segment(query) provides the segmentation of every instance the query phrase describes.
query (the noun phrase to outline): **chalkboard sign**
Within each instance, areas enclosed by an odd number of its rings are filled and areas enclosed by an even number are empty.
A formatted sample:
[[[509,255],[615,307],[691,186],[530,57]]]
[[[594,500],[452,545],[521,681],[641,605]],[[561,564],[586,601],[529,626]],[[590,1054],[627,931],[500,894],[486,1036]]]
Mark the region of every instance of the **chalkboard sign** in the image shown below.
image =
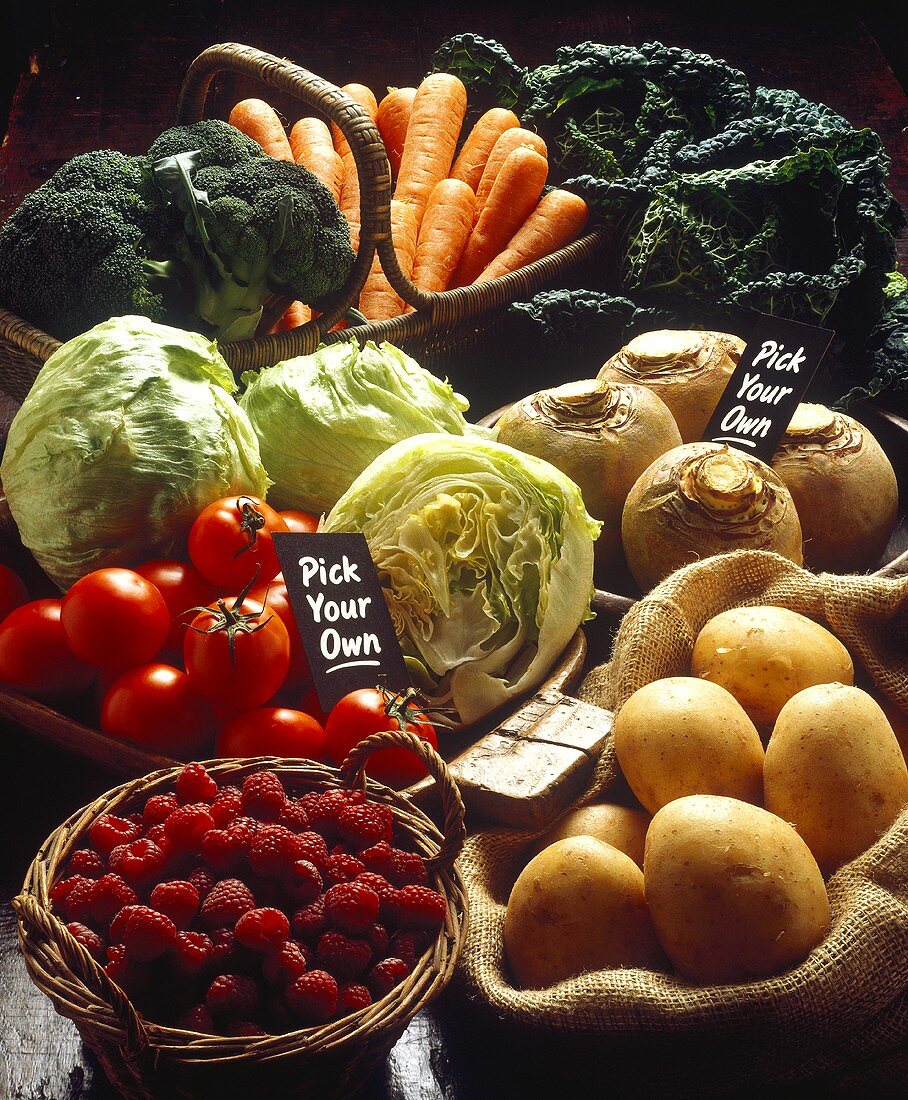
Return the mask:
[[[360,688],[380,685],[397,692],[411,685],[409,676],[365,537],[357,533],[328,533],[278,532],[273,537],[289,597],[310,667],[321,707],[326,712],[347,693]]]
[[[766,462],[770,462],[834,335],[833,331],[782,318],[760,314],[753,331],[703,434],[703,440],[724,443],[745,451]]]

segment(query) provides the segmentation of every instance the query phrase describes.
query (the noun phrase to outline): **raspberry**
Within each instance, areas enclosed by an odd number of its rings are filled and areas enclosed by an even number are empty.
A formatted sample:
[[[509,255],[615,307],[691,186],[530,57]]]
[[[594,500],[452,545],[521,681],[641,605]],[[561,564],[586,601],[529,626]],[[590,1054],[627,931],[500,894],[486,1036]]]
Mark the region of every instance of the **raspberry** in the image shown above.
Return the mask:
[[[235,932],[237,941],[244,946],[259,952],[265,952],[275,949],[288,940],[290,929],[290,922],[284,913],[275,908],[260,908],[250,910],[242,915],[236,923]]]
[[[367,871],[381,875],[390,882],[394,876],[396,868],[395,851],[387,841],[381,841],[371,847],[358,852],[358,856]]]
[[[91,848],[77,850],[69,859],[69,871],[73,874],[78,874],[91,879],[97,879],[105,873],[105,862],[102,856]]]
[[[118,846],[111,851],[109,858],[109,867],[111,871],[132,884],[141,887],[146,886],[158,878],[165,864],[165,854],[155,842],[147,838],[141,838],[130,843]]]
[[[81,884],[93,881],[82,874],[75,874],[57,881],[50,890],[50,899],[54,909],[65,915],[69,915],[69,898],[75,888]],[[93,892],[93,886],[88,888]]]
[[[225,1024],[222,1032],[225,1036],[234,1037],[257,1037],[269,1034],[261,1026],[251,1021],[231,1021]]]
[[[428,885],[428,874],[423,857],[416,853],[393,849],[394,869],[392,877],[392,884],[401,888],[408,885]]]
[[[348,983],[340,988],[337,1003],[337,1011],[339,1015],[355,1012],[367,1007],[372,1004],[372,996],[368,988],[364,985],[356,983]]]
[[[174,961],[178,970],[185,975],[192,976],[200,973],[212,959],[214,952],[214,945],[210,937],[203,933],[190,931],[178,931],[171,948]]]
[[[379,895],[369,886],[360,882],[348,881],[331,886],[325,894],[325,910],[329,921],[342,932],[353,934],[362,933],[374,923],[379,915],[380,903]]]
[[[387,953],[389,946],[389,935],[387,930],[383,924],[376,922],[363,932],[363,937],[369,945],[372,950],[373,958],[381,958]]]
[[[328,883],[333,884],[352,881],[366,869],[362,862],[355,857],[345,853],[335,853],[330,856],[326,865],[324,878]]]
[[[206,1005],[198,1004],[185,1011],[177,1020],[177,1027],[184,1030],[207,1034],[214,1034],[216,1030],[212,1016]]]
[[[302,796],[310,821],[310,827],[328,837],[335,837],[339,835],[339,817],[348,806],[363,803],[365,795],[360,791],[350,791],[337,788],[333,788],[322,792],[307,802],[308,796]]]
[[[365,981],[375,1000],[385,996],[409,974],[409,968],[403,960],[396,958],[388,957],[371,968],[366,975]]]
[[[309,816],[301,799],[288,799],[281,812],[279,819],[279,823],[294,832],[303,832],[309,828]]]
[[[444,896],[430,887],[414,885],[409,885],[384,895],[381,900],[382,915],[387,917],[388,921],[403,930],[425,931],[434,932],[441,928],[446,915],[446,902]]]
[[[104,942],[98,934],[80,922],[69,922],[66,927],[72,936],[99,962],[104,958]]]
[[[141,828],[134,822],[119,816],[107,814],[96,819],[89,828],[89,837],[93,847],[103,855],[107,855],[118,845],[127,844],[139,838],[141,834]]]
[[[221,974],[213,980],[206,993],[206,1005],[213,1015],[234,1015],[247,1016],[253,1013],[259,1002],[259,988],[255,980],[247,976],[232,974]]]
[[[293,916],[292,927],[294,937],[310,942],[313,942],[327,930],[328,924],[323,897],[296,911]]]
[[[122,945],[125,941],[125,930],[129,920],[133,913],[143,907],[136,903],[123,906],[115,915],[110,923],[108,934],[111,944],[118,944]]]
[[[285,986],[308,969],[306,956],[299,944],[294,941],[290,940],[281,944],[277,949],[266,954],[262,964],[262,973],[265,979],[270,983],[277,986]]]
[[[322,873],[326,867],[329,857],[329,852],[326,841],[319,833],[310,830],[297,835],[295,850],[299,853],[296,859],[305,859],[312,863]]]
[[[123,932],[123,941],[128,957],[137,961],[149,961],[162,955],[172,944],[177,934],[176,927],[169,917],[146,906],[139,905],[134,907]]]
[[[218,787],[216,782],[209,774],[201,763],[193,762],[185,765],[176,780],[175,787],[177,797],[182,804],[197,803],[212,803],[218,795]]]
[[[305,905],[313,901],[321,895],[323,888],[323,880],[316,866],[307,859],[300,859],[293,863],[288,869],[285,881],[290,896],[296,905]]]
[[[150,826],[145,834],[145,839],[151,840],[163,850],[165,846],[169,844],[166,838],[164,823],[160,823]]]
[[[221,873],[237,868],[242,864],[246,854],[246,840],[240,832],[232,832],[228,829],[214,828],[208,830],[203,836],[200,847],[200,855],[210,867]]]
[[[247,885],[237,878],[228,878],[220,881],[214,886],[202,905],[200,916],[202,924],[209,929],[214,929],[228,926],[232,927],[243,913],[255,908],[255,898]]]
[[[425,933],[417,932],[399,932],[394,934],[387,949],[388,953],[393,957],[401,959],[412,969],[416,961],[428,947],[428,938]]]
[[[143,820],[146,827],[162,824],[179,805],[176,795],[171,793],[153,795],[146,801],[143,812]]]
[[[125,949],[122,944],[113,944],[107,948],[107,961],[103,968],[110,979],[120,986],[125,986],[128,981],[128,967]]]
[[[322,970],[314,970],[303,974],[290,983],[285,992],[285,1000],[289,1009],[295,1016],[308,1023],[326,1022],[333,1016],[336,1010],[338,994],[338,983],[334,977]]]
[[[242,785],[241,800],[244,813],[265,821],[273,821],[278,819],[286,802],[286,793],[277,775],[270,771],[261,771],[247,776]]]
[[[393,888],[384,876],[371,871],[365,871],[357,876],[354,881],[366,884],[377,893],[380,897]]]
[[[252,839],[249,846],[249,863],[252,870],[263,877],[277,877],[283,874],[296,859],[304,857],[297,854],[296,835],[281,825],[269,825],[261,828]]]
[[[337,819],[337,826],[340,837],[355,851],[368,848],[382,840],[390,841],[393,837],[393,820],[389,813],[382,812],[388,808],[370,803],[358,805],[346,805]]]
[[[197,889],[201,902],[204,902],[210,892],[216,881],[214,877],[208,869],[204,867],[197,867],[187,876],[187,880]]]
[[[150,901],[152,907],[170,917],[178,929],[186,929],[199,910],[200,900],[198,890],[191,882],[183,880],[173,880],[157,884],[151,892]]]
[[[348,937],[339,932],[327,931],[319,939],[316,951],[316,959],[319,965],[342,980],[349,980],[364,972],[372,959],[372,950],[365,940]]]
[[[229,786],[221,789],[210,808],[210,812],[218,828],[224,828],[239,816],[242,811],[241,794],[240,789],[234,786]]]
[[[176,849],[189,849],[198,847],[205,833],[216,826],[206,804],[197,803],[180,806],[168,817],[164,824],[165,834]]]
[[[114,873],[108,873],[97,880],[93,897],[92,906],[95,919],[100,925],[107,925],[124,906],[134,905],[138,900],[138,896],[135,890],[121,877]]]
[[[235,934],[233,928],[224,928],[212,930],[211,937],[213,948],[209,961],[215,969],[223,968],[235,954],[236,948]]]

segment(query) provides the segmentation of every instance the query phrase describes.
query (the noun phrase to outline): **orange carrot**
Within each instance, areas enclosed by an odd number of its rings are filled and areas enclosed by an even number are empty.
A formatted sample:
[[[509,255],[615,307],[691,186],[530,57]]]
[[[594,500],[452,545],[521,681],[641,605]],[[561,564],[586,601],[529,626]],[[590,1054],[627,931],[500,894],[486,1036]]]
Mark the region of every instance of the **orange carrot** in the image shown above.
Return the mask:
[[[426,291],[444,291],[456,269],[475,222],[476,202],[475,194],[466,182],[459,179],[447,178],[439,182],[432,191],[419,230],[413,268],[412,280],[417,287]]]
[[[486,163],[497,140],[506,130],[520,127],[520,120],[512,110],[496,107],[485,112],[476,122],[467,137],[455,161],[450,173],[452,177],[465,181],[475,192],[479,184]]]
[[[548,172],[547,159],[534,149],[519,146],[509,154],[495,180],[485,205],[480,212],[453,278],[453,286],[461,286],[473,282],[510,240],[538,203]]]
[[[376,123],[386,148],[393,178],[397,179],[413,102],[417,89],[413,87],[394,87],[388,89],[388,93],[378,105]]]
[[[355,162],[347,140],[337,123],[331,121],[331,130],[335,148],[342,158],[343,170],[339,206],[350,227],[352,248],[358,249],[360,229],[360,197],[358,176]],[[341,90],[362,107],[374,122],[377,114],[378,106],[374,93],[365,85],[351,83],[344,86]]]
[[[299,119],[290,130],[289,141],[295,162],[308,168],[331,192],[336,202],[340,198],[343,167],[342,158],[334,147],[330,129],[322,119],[311,116]]]
[[[544,141],[538,134],[521,127],[512,127],[504,131],[495,142],[482,173],[480,181],[476,188],[478,213],[481,212],[487,200],[495,180],[508,155],[517,148],[524,147],[533,149],[543,156],[547,157],[547,149]]]
[[[393,288],[382,270],[377,252],[360,296],[359,309],[370,321],[379,321],[401,314],[406,308],[404,301]],[[416,209],[413,204],[393,199],[390,203],[390,214],[392,238],[399,265],[408,278],[412,275],[417,237]]]
[[[400,168],[394,194],[395,199],[414,204],[420,222],[431,192],[437,183],[448,176],[465,114],[467,97],[464,85],[455,75],[434,72],[420,83],[413,103]]]
[[[309,307],[299,301],[294,301],[284,312],[273,327],[271,332],[279,332],[301,326],[312,318],[312,312]]]
[[[506,248],[493,259],[474,282],[484,282],[521,268],[562,248],[577,237],[587,222],[589,211],[587,204],[581,197],[562,189],[553,189],[541,198],[533,211],[507,244]]]
[[[250,98],[238,102],[231,111],[228,119],[229,123],[257,142],[266,153],[277,159],[293,162],[294,158],[283,124],[275,109],[261,99]]]

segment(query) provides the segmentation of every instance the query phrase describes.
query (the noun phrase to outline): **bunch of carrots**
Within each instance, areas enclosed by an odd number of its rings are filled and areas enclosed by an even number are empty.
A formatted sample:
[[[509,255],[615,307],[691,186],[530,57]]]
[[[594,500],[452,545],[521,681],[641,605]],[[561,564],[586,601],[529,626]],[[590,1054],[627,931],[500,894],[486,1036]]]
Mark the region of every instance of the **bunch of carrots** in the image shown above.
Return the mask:
[[[390,87],[380,103],[369,87],[351,82],[342,88],[373,119],[387,149],[394,187],[390,205],[392,238],[400,268],[420,290],[435,292],[486,281],[512,272],[561,248],[578,236],[587,222],[589,209],[582,198],[562,188],[546,188],[548,176],[547,148],[541,136],[523,126],[514,111],[497,107],[484,112],[462,137],[468,95],[462,82],[452,74],[434,73],[425,78],[418,87]],[[306,166],[329,188],[350,226],[352,246],[358,248],[360,224],[359,182],[351,149],[338,126],[313,116],[301,117],[287,132],[276,110],[260,99],[244,99],[233,108],[228,121],[258,142],[268,154]],[[371,321],[385,320],[411,309],[388,282],[376,255],[357,307]],[[303,303],[293,303],[276,326],[287,329],[303,323],[311,315]]]

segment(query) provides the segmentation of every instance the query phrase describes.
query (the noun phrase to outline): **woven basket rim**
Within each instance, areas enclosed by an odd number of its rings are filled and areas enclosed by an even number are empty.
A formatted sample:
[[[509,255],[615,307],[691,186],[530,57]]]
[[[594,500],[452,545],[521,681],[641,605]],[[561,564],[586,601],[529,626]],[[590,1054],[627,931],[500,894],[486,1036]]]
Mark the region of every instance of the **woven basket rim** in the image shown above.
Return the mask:
[[[432,873],[433,882],[447,900],[445,925],[403,982],[370,1006],[327,1023],[275,1035],[230,1037],[214,1036],[156,1023],[132,1009],[139,1023],[138,1048],[165,1054],[171,1062],[271,1060],[303,1054],[319,1054],[356,1040],[374,1042],[390,1032],[400,1033],[413,1016],[448,983],[456,966],[468,928],[466,888],[455,858]],[[109,999],[89,987],[70,962],[74,958],[130,1003],[70,933],[50,906],[49,891],[70,853],[84,840],[91,822],[106,813],[122,810],[164,789],[171,789],[183,764],[117,785],[68,817],[44,841],[26,873],[21,894],[12,902],[18,917],[19,946],[32,981],[51,999],[59,1013],[73,1020],[89,1047],[94,1032],[122,1047],[129,1047],[129,1032]],[[400,793],[362,776],[365,755],[346,772],[321,763],[269,756],[202,761],[221,785],[262,769],[274,770],[291,790],[350,787],[364,781],[370,799],[391,806],[396,825],[428,863],[445,836],[429,817]],[[388,733],[370,737],[373,749],[416,737]]]

